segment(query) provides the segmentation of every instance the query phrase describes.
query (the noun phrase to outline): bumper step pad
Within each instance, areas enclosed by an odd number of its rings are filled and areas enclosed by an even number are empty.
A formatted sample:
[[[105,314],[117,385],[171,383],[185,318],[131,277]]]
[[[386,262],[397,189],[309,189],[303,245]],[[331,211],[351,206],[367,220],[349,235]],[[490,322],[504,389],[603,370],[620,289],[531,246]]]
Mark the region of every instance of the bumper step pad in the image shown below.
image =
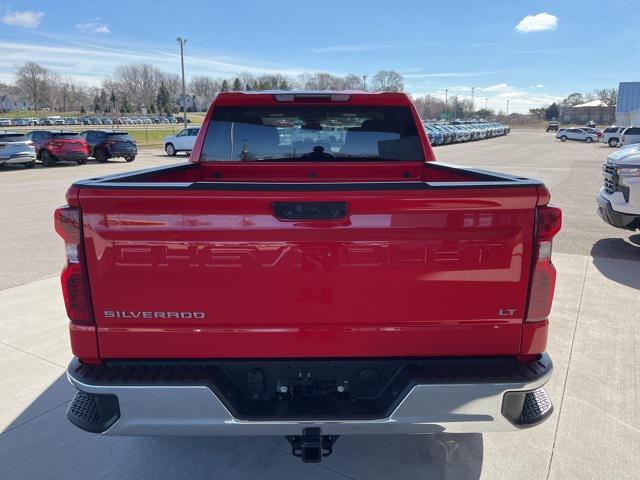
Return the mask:
[[[544,388],[541,387],[527,392],[507,392],[504,396],[502,412],[505,417],[515,426],[519,428],[528,428],[539,424],[548,418],[553,413],[553,405]]]
[[[115,423],[120,416],[119,405],[116,395],[101,395],[78,391],[69,406],[67,412],[67,418],[80,429],[93,433],[101,433],[105,431]]]
[[[543,387],[526,394],[521,417],[520,417],[519,425],[532,425],[538,423],[552,413],[553,407],[551,401]]]

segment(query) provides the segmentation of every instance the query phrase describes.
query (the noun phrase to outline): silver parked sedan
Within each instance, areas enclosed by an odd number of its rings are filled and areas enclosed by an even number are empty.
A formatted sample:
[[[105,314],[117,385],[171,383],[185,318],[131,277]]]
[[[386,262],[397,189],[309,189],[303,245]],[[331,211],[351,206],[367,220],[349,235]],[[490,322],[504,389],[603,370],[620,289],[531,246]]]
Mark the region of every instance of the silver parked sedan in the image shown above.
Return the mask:
[[[21,164],[28,168],[34,168],[36,160],[36,154],[34,144],[24,134],[13,132],[0,132],[0,166],[12,164]]]

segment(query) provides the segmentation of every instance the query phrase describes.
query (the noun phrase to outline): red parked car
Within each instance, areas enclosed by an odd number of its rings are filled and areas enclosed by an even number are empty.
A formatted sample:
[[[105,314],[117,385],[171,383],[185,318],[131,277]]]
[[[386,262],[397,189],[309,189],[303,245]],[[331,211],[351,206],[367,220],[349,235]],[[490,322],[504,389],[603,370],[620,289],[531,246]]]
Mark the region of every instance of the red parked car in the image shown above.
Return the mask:
[[[561,224],[561,210],[549,205],[550,193],[540,181],[437,162],[410,98],[400,93],[309,92],[263,93],[232,92],[218,95],[207,113],[189,162],[75,182],[67,192],[67,205],[55,211],[56,229],[66,243],[67,263],[61,278],[75,357],[68,369],[69,380],[79,391],[68,409],[68,419],[82,430],[109,435],[285,435],[295,455],[316,463],[331,452],[337,436],[345,434],[394,434],[514,430],[538,425],[550,416],[553,407],[543,387],[553,372],[546,344],[556,273],[551,261],[551,243]]]
[[[89,147],[86,141],[76,133],[72,132],[45,130],[36,130],[27,134],[27,137],[34,143],[37,157],[45,167],[50,167],[59,161],[73,161],[80,165],[86,163],[89,153]]]

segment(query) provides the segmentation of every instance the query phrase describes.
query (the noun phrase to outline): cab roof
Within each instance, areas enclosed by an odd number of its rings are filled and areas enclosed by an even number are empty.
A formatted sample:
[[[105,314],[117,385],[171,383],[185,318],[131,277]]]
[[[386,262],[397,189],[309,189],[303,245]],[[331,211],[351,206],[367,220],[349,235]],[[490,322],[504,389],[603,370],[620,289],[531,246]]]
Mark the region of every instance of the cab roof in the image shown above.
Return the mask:
[[[299,104],[314,104],[323,103],[365,106],[409,106],[411,102],[407,95],[401,92],[370,92],[354,90],[266,90],[264,91],[251,91],[223,92],[218,95],[213,102],[213,106],[247,106],[251,105],[256,106]]]

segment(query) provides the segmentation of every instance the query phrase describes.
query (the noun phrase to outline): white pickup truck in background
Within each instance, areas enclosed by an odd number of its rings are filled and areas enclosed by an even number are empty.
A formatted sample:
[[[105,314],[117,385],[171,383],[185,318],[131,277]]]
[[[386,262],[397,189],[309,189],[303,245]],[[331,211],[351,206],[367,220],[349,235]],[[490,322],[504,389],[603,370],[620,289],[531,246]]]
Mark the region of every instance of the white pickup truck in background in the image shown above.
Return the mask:
[[[640,144],[633,144],[622,148],[609,155],[603,167],[604,184],[597,197],[598,209],[598,214],[609,224],[616,227],[631,230],[640,229]]]

